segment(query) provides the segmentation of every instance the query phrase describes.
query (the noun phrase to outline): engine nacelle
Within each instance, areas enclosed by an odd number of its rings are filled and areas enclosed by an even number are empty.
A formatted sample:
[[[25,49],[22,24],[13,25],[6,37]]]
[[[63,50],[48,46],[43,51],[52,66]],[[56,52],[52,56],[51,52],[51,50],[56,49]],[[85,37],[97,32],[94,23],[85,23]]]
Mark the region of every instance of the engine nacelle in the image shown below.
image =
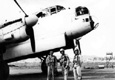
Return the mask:
[[[19,42],[26,40],[29,38],[27,34],[26,33],[26,27],[23,21],[21,19],[20,21],[10,24],[5,27],[1,29],[0,30],[0,44],[8,44],[12,43]],[[8,21],[8,23],[9,23],[9,22]]]
[[[1,43],[4,44],[8,44],[18,42],[20,42],[28,39],[29,37],[26,30],[29,29],[30,29],[36,24],[38,20],[37,16],[33,15],[26,17],[24,17],[24,19],[19,18],[21,19],[19,19],[7,22],[2,25],[1,25],[0,29],[1,27],[0,32],[0,45]]]

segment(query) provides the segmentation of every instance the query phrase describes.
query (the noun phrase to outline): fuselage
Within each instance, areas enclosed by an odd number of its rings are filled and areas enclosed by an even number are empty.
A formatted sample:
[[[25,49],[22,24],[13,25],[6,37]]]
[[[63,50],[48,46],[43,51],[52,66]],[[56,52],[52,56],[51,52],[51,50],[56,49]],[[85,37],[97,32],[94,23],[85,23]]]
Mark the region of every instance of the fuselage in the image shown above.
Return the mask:
[[[2,37],[6,37],[7,41],[6,50],[5,54],[4,55],[4,59],[6,60],[23,56],[27,56],[31,54],[38,54],[38,56],[40,52],[52,50],[58,48],[70,46],[68,44],[74,39],[81,37],[94,29],[94,23],[93,25],[91,24],[95,22],[92,21],[90,14],[86,11],[83,13],[78,12],[77,16],[75,10],[77,7],[73,9],[69,8],[65,8],[61,6],[60,7],[56,5],[56,6],[44,9],[44,10],[36,14],[38,18],[38,22],[33,26],[35,41],[35,52],[32,51],[30,39],[26,33],[25,30],[25,25],[22,25],[24,23],[20,24],[24,27],[18,29],[15,27],[16,29],[13,31],[12,29],[11,31],[9,30],[7,35],[2,35]],[[8,40],[7,37],[9,35],[14,38],[13,40],[8,37]],[[19,25],[17,25],[18,28],[21,26]],[[69,39],[70,41],[70,42],[66,40]],[[10,30],[10,27],[6,27],[9,28]],[[3,39],[5,38],[0,38]],[[5,32],[4,30],[3,32]]]

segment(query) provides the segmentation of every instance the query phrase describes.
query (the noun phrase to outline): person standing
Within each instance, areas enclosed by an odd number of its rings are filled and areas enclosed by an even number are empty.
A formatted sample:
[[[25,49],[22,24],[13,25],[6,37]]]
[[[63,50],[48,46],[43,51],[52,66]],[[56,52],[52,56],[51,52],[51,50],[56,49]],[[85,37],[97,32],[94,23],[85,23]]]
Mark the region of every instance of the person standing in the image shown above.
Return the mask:
[[[61,56],[59,60],[60,62],[60,64],[62,68],[62,73],[64,76],[64,80],[67,80],[69,69],[70,68],[69,65],[70,61],[68,56],[65,54],[64,49],[60,49]]]
[[[74,80],[81,80],[82,78],[81,72],[81,68],[80,55],[79,57],[80,53],[79,49],[76,48],[78,47],[75,47],[74,52],[75,56],[74,54],[73,63],[73,70]]]
[[[53,55],[53,51],[50,51],[50,52],[46,59],[47,71],[47,80],[54,80],[54,74],[55,66],[57,66],[57,60],[56,56]]]

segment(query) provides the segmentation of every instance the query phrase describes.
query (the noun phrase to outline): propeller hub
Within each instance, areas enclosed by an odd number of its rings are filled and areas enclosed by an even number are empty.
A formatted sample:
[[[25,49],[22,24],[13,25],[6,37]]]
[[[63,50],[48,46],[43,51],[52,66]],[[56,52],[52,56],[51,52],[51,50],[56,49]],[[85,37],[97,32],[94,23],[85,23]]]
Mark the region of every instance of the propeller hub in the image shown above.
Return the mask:
[[[26,17],[25,20],[26,26],[31,26],[32,27],[36,24],[38,20],[37,16],[33,15]]]

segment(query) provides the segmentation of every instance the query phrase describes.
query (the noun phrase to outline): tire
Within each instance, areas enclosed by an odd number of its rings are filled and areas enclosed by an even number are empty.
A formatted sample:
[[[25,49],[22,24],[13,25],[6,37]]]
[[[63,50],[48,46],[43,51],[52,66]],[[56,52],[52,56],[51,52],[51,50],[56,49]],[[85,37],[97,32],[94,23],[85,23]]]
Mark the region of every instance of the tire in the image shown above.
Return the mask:
[[[44,59],[41,65],[41,67],[42,73],[47,74],[47,67],[45,61]]]
[[[9,76],[9,68],[8,64],[4,61],[0,61],[0,80],[7,80]]]

